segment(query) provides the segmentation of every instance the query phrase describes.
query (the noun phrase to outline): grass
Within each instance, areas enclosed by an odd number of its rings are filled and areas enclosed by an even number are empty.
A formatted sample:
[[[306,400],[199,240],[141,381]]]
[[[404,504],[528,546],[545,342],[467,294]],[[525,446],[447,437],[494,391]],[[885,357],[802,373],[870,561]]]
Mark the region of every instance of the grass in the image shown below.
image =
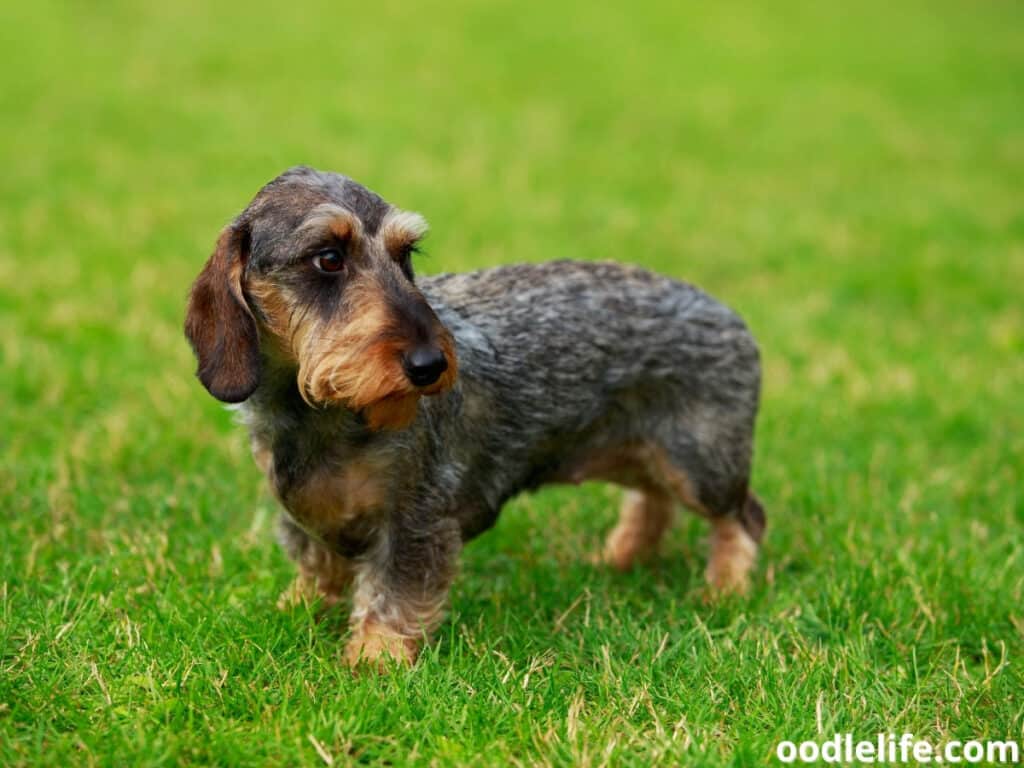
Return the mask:
[[[448,3],[253,7],[187,0],[173,3],[7,3],[0,10],[0,512],[0,764],[341,764],[770,764],[778,740],[910,731],[922,738],[1024,738],[1024,408],[1024,14],[1014,2],[646,4]],[[228,414],[200,389],[180,329],[186,292],[221,227],[268,178],[298,161],[346,172],[433,222],[423,272],[559,257],[628,259],[698,283],[744,313],[763,346],[766,380],[754,478],[771,526],[752,597],[709,607],[701,602],[704,527],[684,517],[657,563],[623,577],[588,564],[615,516],[615,489],[553,490],[511,502],[497,528],[468,547],[441,638],[412,672],[354,677],[338,662],[345,622],[272,608],[292,569],[272,541],[274,507]]]

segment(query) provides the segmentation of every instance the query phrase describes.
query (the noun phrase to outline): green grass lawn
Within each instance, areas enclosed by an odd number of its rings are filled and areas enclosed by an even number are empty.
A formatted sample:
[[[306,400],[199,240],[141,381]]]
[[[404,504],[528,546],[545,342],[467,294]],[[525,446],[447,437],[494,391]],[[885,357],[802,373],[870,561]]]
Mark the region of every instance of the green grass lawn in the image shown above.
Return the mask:
[[[937,743],[956,738],[1024,738],[1024,11],[1017,2],[663,3],[444,2],[427,7],[387,0],[364,7],[185,3],[4,3],[0,19],[0,764],[541,764],[771,764],[777,741],[908,731]],[[221,228],[270,177],[299,162],[344,172],[432,221],[423,273],[560,257],[633,261],[697,283],[743,313],[762,345],[766,376],[753,482],[768,511],[769,531],[752,596],[711,607],[702,601],[705,524],[683,515],[656,563],[623,577],[590,563],[616,515],[619,491],[598,485],[548,491],[510,503],[497,527],[467,548],[441,638],[412,671],[354,677],[340,662],[345,617],[274,610],[293,570],[273,541],[275,506],[249,456],[245,435],[193,378],[194,363],[180,330],[186,293]]]

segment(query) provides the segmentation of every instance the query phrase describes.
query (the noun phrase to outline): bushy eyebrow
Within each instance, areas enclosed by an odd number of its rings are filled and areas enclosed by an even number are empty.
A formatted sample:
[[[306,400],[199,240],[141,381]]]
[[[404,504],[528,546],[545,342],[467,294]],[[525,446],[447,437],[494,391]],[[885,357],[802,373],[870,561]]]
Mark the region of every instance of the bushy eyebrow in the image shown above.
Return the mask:
[[[388,252],[395,255],[419,241],[427,232],[429,227],[425,218],[418,213],[392,209],[387,215],[381,227],[381,237]]]
[[[296,243],[293,257],[289,261],[294,262],[302,259],[308,249],[319,244],[326,244],[333,241],[342,242],[359,241],[362,237],[361,221],[350,211],[333,203],[325,203],[315,207],[295,231],[294,236]]]

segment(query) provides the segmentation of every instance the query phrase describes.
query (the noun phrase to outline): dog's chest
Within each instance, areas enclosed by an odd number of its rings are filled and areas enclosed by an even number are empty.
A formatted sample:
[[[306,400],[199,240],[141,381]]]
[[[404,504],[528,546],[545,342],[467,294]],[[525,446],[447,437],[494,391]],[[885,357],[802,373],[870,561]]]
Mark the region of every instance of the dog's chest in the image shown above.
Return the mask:
[[[305,481],[290,488],[285,495],[279,497],[286,508],[295,519],[309,529],[324,533],[339,531],[379,514],[385,506],[385,490],[371,461],[352,461],[339,468],[325,468],[314,471]]]
[[[296,522],[309,531],[327,538],[350,528],[363,529],[386,508],[387,500],[386,467],[382,466],[380,458],[368,453],[351,456],[342,461],[296,462],[292,456],[280,454],[255,437],[253,443],[253,455],[257,464],[266,475],[272,492]]]

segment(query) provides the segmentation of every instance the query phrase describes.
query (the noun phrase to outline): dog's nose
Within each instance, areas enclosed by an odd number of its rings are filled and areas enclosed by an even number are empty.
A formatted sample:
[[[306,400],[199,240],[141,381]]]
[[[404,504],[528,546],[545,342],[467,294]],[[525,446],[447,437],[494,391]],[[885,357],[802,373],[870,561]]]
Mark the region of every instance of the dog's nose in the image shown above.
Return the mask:
[[[435,383],[448,368],[448,362],[441,350],[433,347],[418,347],[403,357],[403,368],[408,378],[415,386],[422,387]]]

